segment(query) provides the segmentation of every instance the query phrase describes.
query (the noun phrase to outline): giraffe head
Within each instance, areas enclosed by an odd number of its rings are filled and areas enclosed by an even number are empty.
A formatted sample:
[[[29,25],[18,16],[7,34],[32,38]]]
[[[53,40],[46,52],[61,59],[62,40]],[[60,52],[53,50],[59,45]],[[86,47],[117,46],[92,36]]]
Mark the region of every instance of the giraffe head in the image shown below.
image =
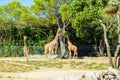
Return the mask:
[[[57,36],[60,36],[62,31],[61,28],[58,28],[57,31]]]
[[[23,36],[23,37],[26,41],[27,37],[27,36]]]

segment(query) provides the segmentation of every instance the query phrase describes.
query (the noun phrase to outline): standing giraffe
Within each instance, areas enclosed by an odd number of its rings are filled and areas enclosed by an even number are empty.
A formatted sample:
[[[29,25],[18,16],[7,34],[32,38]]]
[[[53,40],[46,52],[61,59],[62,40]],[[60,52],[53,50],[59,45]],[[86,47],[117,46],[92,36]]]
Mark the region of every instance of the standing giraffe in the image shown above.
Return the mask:
[[[49,53],[52,54],[55,52],[55,54],[56,54],[58,46],[58,43],[53,46],[50,46],[51,42],[48,43],[44,46],[45,54]],[[51,47],[51,48],[50,49],[50,47]]]
[[[61,30],[62,29],[58,28],[55,38],[50,42],[45,45],[44,48],[45,52],[43,53],[47,55],[47,52],[49,54],[53,54],[55,51],[55,55],[56,54],[58,46],[58,38]]]
[[[69,37],[67,34],[66,38],[67,36],[67,41],[69,53],[69,57],[71,60],[71,56],[72,50],[74,52],[73,57],[74,59],[75,55],[77,60],[78,52],[77,53],[78,49],[77,46],[74,45],[70,42]]]
[[[26,43],[27,37],[27,36],[22,37],[24,38],[24,49],[23,47],[24,53],[24,58],[25,56],[28,62],[29,58],[28,60],[29,51],[29,47],[27,45],[27,41]]]

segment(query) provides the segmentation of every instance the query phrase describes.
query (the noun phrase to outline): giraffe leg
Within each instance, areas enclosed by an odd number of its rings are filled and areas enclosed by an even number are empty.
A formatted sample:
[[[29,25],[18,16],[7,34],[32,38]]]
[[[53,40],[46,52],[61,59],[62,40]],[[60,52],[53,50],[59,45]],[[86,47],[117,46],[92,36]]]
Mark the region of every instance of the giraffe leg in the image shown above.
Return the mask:
[[[26,53],[26,60],[29,61],[28,53]]]
[[[24,56],[25,58],[25,54],[24,52]]]
[[[76,60],[78,57],[78,53],[76,51]]]
[[[49,44],[46,44],[44,47],[44,52],[45,58],[48,58],[49,50]]]
[[[54,55],[54,49],[52,49],[51,54]]]
[[[71,60],[71,51],[69,51],[69,57]]]
[[[76,57],[77,60],[78,55],[77,51],[76,53],[75,51]]]
[[[54,54],[55,56],[56,54],[56,48]]]
[[[76,54],[74,51],[73,58],[75,58]]]
[[[24,50],[24,57],[26,57],[26,54]]]
[[[55,56],[57,53],[57,46],[55,49]]]
[[[50,58],[50,56],[52,53],[52,49],[50,47],[49,50],[48,58]]]

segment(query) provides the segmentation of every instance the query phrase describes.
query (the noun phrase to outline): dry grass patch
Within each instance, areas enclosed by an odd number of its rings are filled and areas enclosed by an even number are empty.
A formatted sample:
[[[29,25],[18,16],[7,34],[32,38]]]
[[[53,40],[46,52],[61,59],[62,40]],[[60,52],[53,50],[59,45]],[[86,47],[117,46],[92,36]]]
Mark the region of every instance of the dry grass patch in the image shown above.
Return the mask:
[[[75,59],[57,59],[51,60],[47,59],[49,60],[46,59],[42,60],[44,59],[35,60],[31,60],[28,62],[27,62],[23,60],[24,61],[20,60],[22,61],[16,60],[17,61],[13,60],[0,60],[0,71],[3,72],[25,72],[35,70],[39,70],[44,68],[45,69],[53,68],[53,69],[57,68],[58,69],[82,69],[89,70],[87,69],[94,70],[98,70],[107,69],[108,65],[108,63],[107,58],[102,58],[96,57],[98,58],[91,58]]]

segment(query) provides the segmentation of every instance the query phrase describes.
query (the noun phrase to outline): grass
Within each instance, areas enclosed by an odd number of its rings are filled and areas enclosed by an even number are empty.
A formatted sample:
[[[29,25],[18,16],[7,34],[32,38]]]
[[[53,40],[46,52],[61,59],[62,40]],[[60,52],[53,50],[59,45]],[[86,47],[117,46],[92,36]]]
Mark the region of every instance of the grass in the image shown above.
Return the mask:
[[[108,66],[108,62],[106,61],[104,61],[105,62],[107,63],[103,63],[103,61],[101,61],[102,62],[97,62],[97,60],[92,59],[88,60],[90,59],[80,59],[74,60],[76,59],[72,59],[68,60],[70,59],[63,60],[59,59],[54,59],[56,60],[38,60],[36,61],[32,60],[28,62],[24,61],[20,61],[16,60],[18,61],[11,60],[13,61],[5,60],[0,60],[0,72],[25,72],[35,70],[39,70],[44,68],[45,69],[53,68],[54,70],[54,68],[61,69],[80,69],[78,70],[82,69],[89,70],[87,69],[94,70],[99,70],[106,69]]]
[[[0,78],[3,78],[4,77],[1,73],[0,76]]]

